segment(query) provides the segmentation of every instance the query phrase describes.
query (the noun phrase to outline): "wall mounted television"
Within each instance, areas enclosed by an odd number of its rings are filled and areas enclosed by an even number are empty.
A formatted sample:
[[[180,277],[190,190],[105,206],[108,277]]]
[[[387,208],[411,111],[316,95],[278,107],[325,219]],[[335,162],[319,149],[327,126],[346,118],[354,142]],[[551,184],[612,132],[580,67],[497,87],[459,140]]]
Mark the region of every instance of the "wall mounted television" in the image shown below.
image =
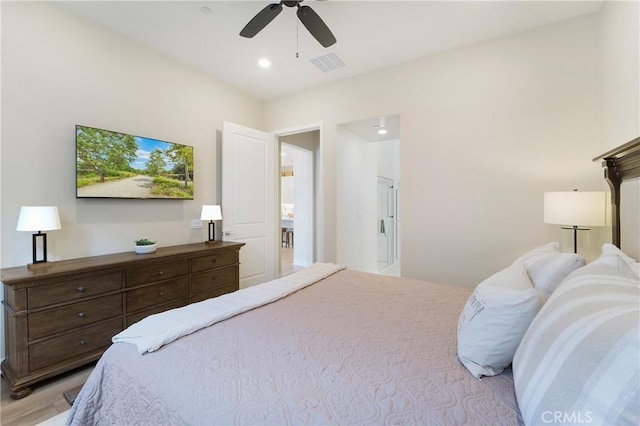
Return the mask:
[[[79,125],[76,125],[76,198],[158,199],[189,200],[194,199],[193,147],[144,137]]]

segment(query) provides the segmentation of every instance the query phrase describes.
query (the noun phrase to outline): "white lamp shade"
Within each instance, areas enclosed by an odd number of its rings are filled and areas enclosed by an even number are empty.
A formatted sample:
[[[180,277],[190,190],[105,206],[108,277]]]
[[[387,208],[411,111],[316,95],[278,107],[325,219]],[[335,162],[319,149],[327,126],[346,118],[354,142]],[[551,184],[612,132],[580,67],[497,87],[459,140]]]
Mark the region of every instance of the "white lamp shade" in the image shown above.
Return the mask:
[[[44,231],[61,229],[61,226],[57,206],[22,206],[19,217],[17,227],[17,231]]]
[[[570,191],[566,192],[544,192],[544,222],[550,224],[555,224],[573,226],[604,226],[606,223],[606,192],[591,192]]]
[[[222,220],[221,208],[219,205],[203,205],[201,213],[201,220]]]

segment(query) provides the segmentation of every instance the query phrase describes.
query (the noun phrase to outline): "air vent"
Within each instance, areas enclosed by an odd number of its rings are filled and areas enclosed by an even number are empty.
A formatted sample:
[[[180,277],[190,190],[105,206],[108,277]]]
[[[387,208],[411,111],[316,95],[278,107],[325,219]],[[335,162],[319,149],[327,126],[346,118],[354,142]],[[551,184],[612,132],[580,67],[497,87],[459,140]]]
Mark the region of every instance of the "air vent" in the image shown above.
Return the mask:
[[[342,57],[338,54],[332,51],[331,53],[324,55],[319,56],[315,58],[310,59],[310,62],[314,65],[324,73],[338,69],[346,66],[346,63]]]

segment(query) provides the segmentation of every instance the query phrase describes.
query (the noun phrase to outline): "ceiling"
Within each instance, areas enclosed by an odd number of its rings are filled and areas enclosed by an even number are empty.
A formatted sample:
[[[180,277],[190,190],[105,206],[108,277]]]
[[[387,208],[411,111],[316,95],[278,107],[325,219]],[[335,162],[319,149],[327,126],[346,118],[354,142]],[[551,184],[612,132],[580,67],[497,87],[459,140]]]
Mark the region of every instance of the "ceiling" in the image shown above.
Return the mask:
[[[239,32],[254,15],[267,5],[269,1],[91,1],[54,2],[70,11],[224,82],[251,96],[264,100],[272,99],[310,87],[410,61],[432,54],[535,28],[597,11],[604,2],[598,1],[392,1],[370,0],[343,1],[339,0],[318,1],[306,0],[304,4],[311,6],[334,33],[338,43],[324,49],[298,21],[294,9],[286,7],[267,27],[251,39],[240,37]],[[309,60],[332,52],[345,61],[347,66],[323,73]],[[268,69],[259,68],[257,64],[260,58],[268,58],[272,64]]]

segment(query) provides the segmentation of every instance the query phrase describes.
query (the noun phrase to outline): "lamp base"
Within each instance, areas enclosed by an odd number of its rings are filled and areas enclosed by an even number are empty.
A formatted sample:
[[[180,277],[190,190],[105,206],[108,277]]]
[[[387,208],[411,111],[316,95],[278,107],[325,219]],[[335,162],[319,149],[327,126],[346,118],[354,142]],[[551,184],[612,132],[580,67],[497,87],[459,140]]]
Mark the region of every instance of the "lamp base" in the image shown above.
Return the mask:
[[[577,231],[590,230],[590,228],[582,228],[577,226],[574,226],[570,227],[561,227],[561,229],[573,230],[574,240],[574,253],[577,254]]]
[[[205,242],[208,244],[215,242],[215,225],[212,219],[209,223],[208,226],[208,240]]]
[[[53,262],[43,261],[38,261],[40,262],[32,263],[28,264],[27,267],[29,269],[39,269],[46,268],[52,265]]]
[[[47,261],[47,234],[40,231],[36,234],[32,234],[32,260],[33,264],[46,263]],[[37,246],[38,246],[37,242],[38,238],[42,240],[42,259],[37,259]]]

